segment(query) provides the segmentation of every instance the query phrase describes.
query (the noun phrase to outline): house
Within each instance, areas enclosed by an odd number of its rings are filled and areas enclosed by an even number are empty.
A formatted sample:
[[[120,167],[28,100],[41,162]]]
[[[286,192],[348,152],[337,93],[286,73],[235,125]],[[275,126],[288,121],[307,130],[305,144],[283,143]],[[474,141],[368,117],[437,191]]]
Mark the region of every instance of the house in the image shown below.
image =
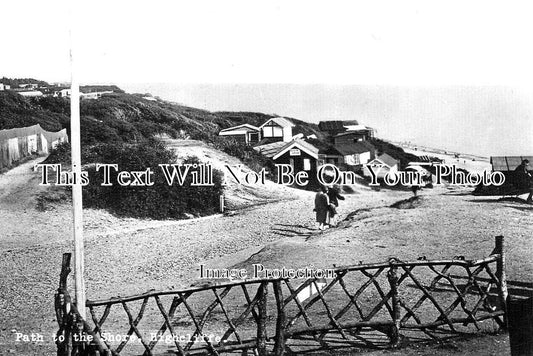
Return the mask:
[[[276,141],[290,142],[293,136],[292,129],[295,125],[287,119],[282,117],[275,117],[270,119],[260,126],[262,138],[269,139]]]
[[[19,84],[19,88],[27,89],[31,90],[39,88],[39,86],[38,84],[30,83],[22,83],[24,84]]]
[[[238,142],[244,144],[248,145],[258,143],[261,139],[261,131],[258,127],[248,124],[244,124],[224,129],[219,132],[219,136],[222,136],[233,139]]]
[[[0,91],[9,90],[10,90],[10,85],[4,84],[5,83],[0,83]]]
[[[355,120],[329,120],[327,121],[320,121],[318,125],[319,129],[324,132],[325,132],[330,136],[334,136],[338,134],[346,131],[346,126],[357,125],[359,123]]]
[[[389,155],[385,153],[383,153],[363,166],[363,175],[366,177],[371,177],[372,175],[368,167],[368,166],[372,167],[373,171],[377,176],[378,178],[382,178],[388,173],[394,173],[398,171],[398,161]]]
[[[72,92],[71,89],[61,89],[61,90],[54,92],[54,97],[66,97],[70,98]]]
[[[360,141],[365,141],[373,138],[373,129],[367,127],[362,125],[357,125],[358,129],[348,130],[345,132],[337,134],[338,135],[333,136],[333,142],[335,145],[340,144],[348,144]]]
[[[276,165],[285,164],[290,165],[294,174],[298,172],[307,172],[308,182],[307,186],[314,187],[319,183],[316,181],[319,153],[319,149],[307,142],[302,140],[296,140],[285,144],[273,155],[272,159]]]
[[[40,91],[33,90],[31,91],[22,91],[16,92],[19,94],[25,97],[38,97],[43,96],[43,93]]]
[[[359,124],[354,120],[346,120],[342,121],[321,121],[318,125],[321,131],[327,132],[331,143],[336,144],[342,144],[351,143],[359,141],[369,140],[374,137],[374,129],[370,127]]]
[[[323,156],[321,157],[324,161],[324,163],[329,163],[337,165],[341,169],[354,171],[359,170],[372,159],[375,158],[375,147],[365,141],[361,141],[359,142],[349,143],[343,144],[339,144],[332,146],[327,150],[323,151]]]

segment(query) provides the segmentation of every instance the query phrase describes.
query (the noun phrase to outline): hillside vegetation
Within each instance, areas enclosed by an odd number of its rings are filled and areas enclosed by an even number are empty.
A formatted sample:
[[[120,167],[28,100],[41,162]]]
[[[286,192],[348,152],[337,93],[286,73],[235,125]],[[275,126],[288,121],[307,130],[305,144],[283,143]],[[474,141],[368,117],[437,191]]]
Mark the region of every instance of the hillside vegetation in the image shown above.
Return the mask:
[[[116,163],[131,170],[143,171],[150,162],[154,166],[175,163],[175,157],[162,146],[154,144],[153,138],[164,137],[199,140],[209,144],[214,148],[236,157],[256,172],[265,167],[271,178],[275,178],[273,163],[250,147],[243,147],[237,143],[219,138],[218,133],[221,129],[246,123],[259,126],[276,115],[251,112],[213,112],[189,107],[149,97],[145,94],[126,94],[117,88],[118,93],[106,94],[96,100],[81,100],[80,109],[82,153],[82,163],[89,166],[94,163]],[[96,179],[90,179],[91,184],[85,190],[85,201],[88,206],[108,209],[122,215],[147,216],[157,218],[178,217],[190,212],[198,215],[213,213],[221,190],[219,186],[209,192],[205,192],[204,202],[210,202],[202,213],[200,206],[189,198],[190,206],[178,206],[169,200],[171,196],[188,195],[192,190],[173,189],[163,196],[154,189],[136,188],[135,195],[127,194],[133,189],[120,187],[96,187]],[[0,129],[5,129],[40,124],[46,131],[57,131],[65,127],[70,135],[70,99],[49,96],[30,98],[23,97],[12,91],[2,91],[0,95]],[[289,117],[294,124],[293,134],[314,135],[318,138],[311,142],[318,147],[327,146],[325,136],[316,125]],[[377,140],[373,143],[380,152],[385,152],[404,163],[414,159],[400,148],[383,141]],[[48,163],[68,163],[70,154],[68,145],[52,153],[48,159]],[[147,201],[160,202],[147,208]],[[124,153],[110,156],[106,152]],[[134,203],[132,197],[139,197]]]
[[[159,135],[167,135],[173,138],[189,138],[212,142],[216,140],[219,130],[246,122],[258,126],[273,116],[259,113],[244,113],[212,112],[180,105],[160,100],[146,100],[139,94],[114,93],[105,95],[97,100],[82,100],[80,105],[81,135],[82,144],[92,144],[106,142],[138,142]],[[40,124],[45,130],[56,131],[66,127],[69,131],[69,115],[70,111],[68,99],[52,97],[25,98],[12,91],[0,92],[0,129],[5,129]],[[322,136],[316,125],[293,119],[296,126],[294,132],[307,135],[314,134]]]

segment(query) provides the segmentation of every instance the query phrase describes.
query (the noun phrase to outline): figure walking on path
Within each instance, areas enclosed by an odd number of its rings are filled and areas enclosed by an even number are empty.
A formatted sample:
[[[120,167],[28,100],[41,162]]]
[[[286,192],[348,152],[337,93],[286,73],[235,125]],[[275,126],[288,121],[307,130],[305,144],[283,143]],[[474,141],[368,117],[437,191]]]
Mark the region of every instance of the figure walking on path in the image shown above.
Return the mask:
[[[336,226],[337,224],[336,217],[338,216],[337,212],[337,208],[339,204],[338,200],[345,200],[345,198],[344,197],[340,195],[338,186],[334,185],[333,187],[329,188],[327,194],[329,198],[329,206],[330,222],[330,226]]]
[[[529,192],[526,202],[531,204],[533,196],[533,188],[531,182],[532,176],[528,169],[529,167],[529,160],[526,159],[521,162],[521,164],[515,168],[515,183],[519,189],[527,189]]]
[[[327,194],[328,190],[327,186],[321,186],[315,197],[315,206],[314,210],[316,213],[316,220],[318,223],[318,228],[323,231],[327,222],[329,205],[329,198]]]

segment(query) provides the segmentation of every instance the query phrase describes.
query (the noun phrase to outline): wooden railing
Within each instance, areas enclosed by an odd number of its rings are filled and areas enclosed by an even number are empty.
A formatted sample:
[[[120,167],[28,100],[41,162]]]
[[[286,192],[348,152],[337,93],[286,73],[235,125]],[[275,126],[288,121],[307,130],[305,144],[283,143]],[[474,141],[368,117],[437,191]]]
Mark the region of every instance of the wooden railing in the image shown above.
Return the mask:
[[[506,328],[506,282],[504,270],[503,237],[496,237],[496,249],[489,257],[475,261],[468,261],[460,257],[449,260],[429,261],[422,258],[411,263],[393,259],[384,263],[366,264],[335,268],[336,276],[329,280],[309,278],[298,285],[296,279],[258,279],[174,291],[156,292],[152,291],[140,295],[86,302],[91,321],[82,320],[70,300],[66,287],[70,256],[65,254],[60,286],[56,299],[56,307],[60,329],[58,333],[58,355],[152,355],[170,352],[177,355],[210,354],[215,355],[228,352],[281,355],[287,351],[296,353],[319,348],[352,347],[380,348],[395,347],[419,339],[439,339],[451,334],[475,332],[479,330],[492,331],[495,326]]]

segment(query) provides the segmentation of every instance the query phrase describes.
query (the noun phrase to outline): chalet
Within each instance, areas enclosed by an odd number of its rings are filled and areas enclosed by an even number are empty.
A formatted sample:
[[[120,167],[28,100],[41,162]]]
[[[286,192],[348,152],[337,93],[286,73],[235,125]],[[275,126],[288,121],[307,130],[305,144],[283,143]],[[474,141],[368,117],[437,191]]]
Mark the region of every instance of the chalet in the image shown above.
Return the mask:
[[[321,121],[318,126],[321,131],[327,132],[331,143],[336,144],[344,144],[368,140],[374,138],[374,129],[370,127],[358,124],[358,122],[354,120],[346,120],[344,121]]]
[[[258,127],[248,124],[240,125],[221,130],[218,134],[219,136],[223,136],[227,138],[230,138],[240,143],[247,145],[251,145],[257,143],[261,140],[261,131]]]
[[[96,91],[92,92],[80,93],[80,99],[98,99],[102,97],[103,95],[115,93],[112,91]]]
[[[275,117],[270,119],[260,126],[262,138],[273,140],[276,141],[290,142],[293,136],[292,129],[295,125],[287,119],[282,117]]]
[[[243,124],[237,126],[224,129],[219,132],[219,136],[222,136],[233,139],[240,143],[249,145],[258,143],[261,139],[261,131],[258,127],[248,124]]]
[[[55,97],[66,97],[70,98],[71,94],[71,89],[62,89],[58,91],[55,91],[53,95]]]
[[[316,176],[318,163],[319,149],[307,142],[302,140],[295,140],[284,145],[272,158],[275,164],[287,164],[291,166],[294,173],[306,171],[308,176],[308,187],[314,187],[317,185]]]
[[[378,178],[382,178],[388,173],[393,173],[398,171],[398,161],[389,155],[385,153],[383,153],[363,166],[363,175],[367,177],[371,177],[372,175],[369,170],[368,166],[372,167],[373,171],[377,174]],[[381,169],[378,168],[381,167]]]
[[[324,152],[324,163],[331,163],[337,165],[340,169],[356,171],[362,169],[365,164],[375,157],[375,148],[367,142],[362,141],[346,144],[338,144],[333,146]]]
[[[356,130],[347,131],[333,136],[333,142],[335,145],[340,144],[348,144],[360,141],[366,141],[373,138],[373,130],[361,125],[357,125],[364,127]]]
[[[346,126],[354,125],[358,125],[358,122],[355,120],[331,120],[329,121],[320,121],[318,125],[319,129],[324,132],[325,132],[330,136],[334,136],[338,134],[346,131]]]

